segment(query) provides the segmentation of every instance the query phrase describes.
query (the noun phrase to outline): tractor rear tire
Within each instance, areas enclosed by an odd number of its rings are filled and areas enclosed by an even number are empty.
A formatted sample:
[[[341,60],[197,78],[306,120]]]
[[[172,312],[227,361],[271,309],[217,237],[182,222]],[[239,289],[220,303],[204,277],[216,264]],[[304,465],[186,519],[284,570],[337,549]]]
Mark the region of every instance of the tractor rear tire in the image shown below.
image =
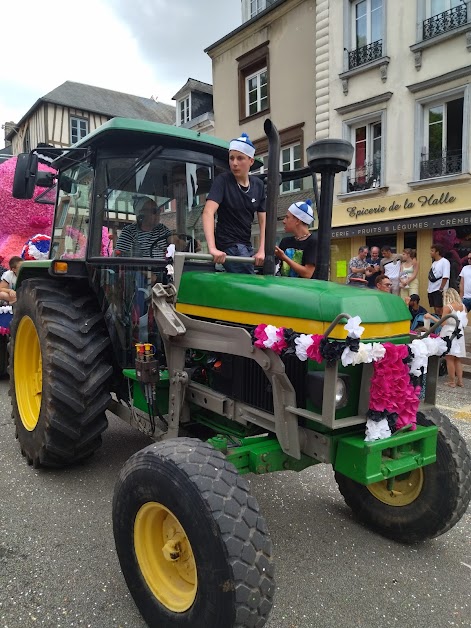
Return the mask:
[[[178,438],[151,445],[133,455],[122,468],[115,490],[113,504],[113,524],[116,548],[123,573],[130,591],[141,614],[150,628],[226,628],[241,627],[262,628],[272,607],[274,587],[270,539],[256,500],[250,495],[248,483],[225,457],[208,444],[196,439]]]
[[[469,504],[471,497],[471,457],[466,445],[458,430],[445,415],[435,408],[424,414],[419,412],[417,416],[417,424],[425,426],[437,425],[438,429],[437,456],[436,462],[399,477],[396,488],[398,492],[393,496],[387,491],[386,480],[366,487],[337,472],[335,476],[339,489],[347,504],[360,521],[384,536],[403,543],[415,543],[436,537],[448,531],[461,519]]]
[[[10,392],[13,416],[22,453],[32,466],[59,467],[77,462],[90,456],[101,445],[101,433],[108,427],[105,412],[110,399],[109,386],[112,370],[109,358],[109,339],[105,324],[94,295],[85,284],[72,282],[68,285],[46,278],[24,280],[18,291],[18,300],[11,326]]]

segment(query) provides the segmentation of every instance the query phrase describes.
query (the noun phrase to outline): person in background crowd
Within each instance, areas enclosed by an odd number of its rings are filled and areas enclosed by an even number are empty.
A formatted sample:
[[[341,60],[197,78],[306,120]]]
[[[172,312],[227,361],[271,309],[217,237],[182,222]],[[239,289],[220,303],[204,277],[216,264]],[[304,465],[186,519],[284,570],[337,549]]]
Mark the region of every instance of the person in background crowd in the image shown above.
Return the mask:
[[[370,250],[370,254],[367,258],[367,263],[369,264],[369,268],[365,272],[365,277],[367,281],[369,288],[374,289],[376,286],[376,278],[381,274],[380,263],[380,250],[378,246],[373,246]]]
[[[249,175],[249,171],[254,162],[255,148],[247,134],[243,133],[240,137],[232,140],[229,146],[229,159],[230,171],[219,174],[214,181],[208,194],[202,216],[203,227],[209,252],[213,256],[214,262],[224,264],[226,272],[245,273],[254,273],[254,267],[248,264],[233,262],[225,263],[226,256],[253,257],[254,253],[251,243],[251,229],[255,211],[257,213],[260,229],[260,246],[255,255],[255,266],[263,265],[265,254],[265,234],[266,216],[264,183],[257,177]],[[214,225],[216,213],[217,217],[216,229]]]
[[[382,274],[380,274],[376,279],[376,289],[380,290],[381,291],[391,293],[392,286],[392,282],[391,281],[386,275]]]
[[[312,278],[314,274],[317,250],[315,238],[309,231],[308,227],[313,221],[312,201],[308,200],[305,202],[297,202],[292,204],[288,209],[285,217],[283,220],[285,231],[294,235],[282,239],[280,243],[279,247],[275,247],[275,255],[281,262],[281,276]]]
[[[454,314],[458,318],[459,326],[459,338],[452,338],[451,347],[449,353],[445,356],[449,380],[447,384],[450,388],[463,387],[463,369],[462,358],[466,357],[466,352],[464,332],[464,327],[468,324],[467,311],[459,295],[455,289],[448,288],[443,291],[443,315],[450,314]],[[455,319],[448,318],[443,324],[440,333],[440,337],[451,337],[456,327]]]
[[[9,262],[9,269],[2,274],[0,282],[0,300],[6,301],[7,303],[12,304],[16,302],[16,290],[15,292],[18,271],[24,260],[18,256],[13,256]]]
[[[399,278],[400,284],[400,296],[404,299],[412,294],[417,294],[419,289],[418,281],[419,263],[416,257],[416,250],[409,248],[404,248],[402,255],[402,259]]]
[[[420,305],[420,298],[418,294],[411,294],[410,297],[405,298],[406,305],[408,305],[409,310],[412,317],[411,326],[411,330],[414,330],[418,327],[423,325],[424,315],[427,314],[427,310],[424,307]]]
[[[471,250],[467,256],[467,263],[463,267],[460,273],[460,278],[459,293],[463,303],[465,306],[468,312],[471,310]]]
[[[443,257],[443,249],[441,245],[434,243],[430,249],[432,261],[432,265],[428,275],[428,293],[429,305],[434,308],[435,313],[441,317],[443,308],[443,291],[449,287],[450,267],[450,262]]]
[[[367,283],[365,279],[366,270],[369,266],[367,261],[368,251],[368,246],[361,246],[358,251],[358,255],[350,260],[348,270],[347,281],[345,282],[349,285],[359,285],[363,286]]]
[[[392,293],[398,295],[400,290],[400,285],[399,281],[401,256],[392,252],[392,248],[388,245],[384,245],[381,249],[382,258],[380,264],[382,273],[383,273],[391,280],[392,286]]]

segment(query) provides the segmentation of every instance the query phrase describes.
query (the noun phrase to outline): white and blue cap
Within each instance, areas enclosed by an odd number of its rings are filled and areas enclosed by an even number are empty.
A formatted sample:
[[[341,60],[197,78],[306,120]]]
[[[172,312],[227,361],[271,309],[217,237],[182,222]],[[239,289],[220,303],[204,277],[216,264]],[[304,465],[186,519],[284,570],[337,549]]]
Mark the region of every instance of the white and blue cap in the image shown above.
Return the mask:
[[[235,150],[243,153],[249,157],[254,159],[255,152],[255,148],[251,141],[250,141],[249,137],[246,133],[242,133],[242,135],[238,138],[231,140],[229,150]]]
[[[301,201],[293,203],[288,209],[288,211],[301,221],[307,224],[311,224],[314,219],[313,211],[312,206],[312,201],[309,199],[304,202]]]

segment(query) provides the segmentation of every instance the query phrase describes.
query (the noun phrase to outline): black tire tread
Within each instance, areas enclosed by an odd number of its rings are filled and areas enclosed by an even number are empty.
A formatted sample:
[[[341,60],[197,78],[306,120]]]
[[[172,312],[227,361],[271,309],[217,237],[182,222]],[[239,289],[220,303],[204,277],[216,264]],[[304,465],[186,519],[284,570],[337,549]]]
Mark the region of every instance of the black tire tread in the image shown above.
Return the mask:
[[[22,450],[35,466],[47,466],[56,467],[71,464],[89,456],[101,443],[101,433],[108,427],[105,412],[110,399],[109,382],[113,371],[108,354],[110,342],[103,318],[95,298],[86,284],[72,283],[66,285],[47,278],[36,278],[24,281],[19,290],[18,306],[19,316],[14,318],[12,324],[13,336],[21,317],[21,303],[26,300],[30,304],[35,304],[34,316],[37,327],[41,327],[42,343],[43,397],[40,418],[44,425],[44,432],[41,444],[33,444],[26,433],[22,439],[21,421],[15,400],[14,367],[11,360],[10,375],[13,413]]]
[[[454,486],[457,492],[455,499],[456,505],[454,509],[450,514],[449,518],[437,532],[434,536],[438,536],[445,533],[449,530],[459,521],[466,511],[471,500],[471,457],[465,441],[461,436],[458,429],[450,420],[447,416],[442,413],[436,408],[432,408],[427,414],[419,413],[423,420],[429,421],[438,427],[440,432],[449,448],[454,462],[454,467],[452,471],[455,475]]]
[[[335,477],[340,491],[346,503],[360,521],[386,537],[405,543],[413,543],[437,537],[449,531],[461,518],[468,508],[471,498],[471,457],[465,442],[456,426],[451,423],[450,419],[436,408],[431,408],[426,413],[418,412],[417,422],[424,426],[436,425],[439,429],[437,448],[437,457],[441,451],[442,465],[441,473],[446,475],[447,485],[442,491],[446,491],[447,505],[446,509],[438,511],[433,503],[428,504],[430,516],[424,516],[419,520],[410,519],[410,523],[405,519],[398,525],[384,525],[364,498],[365,487],[336,472]],[[393,511],[408,510],[413,511],[414,503],[406,507],[393,507]],[[440,491],[440,477],[436,481],[435,491]],[[433,465],[424,467],[425,475]]]
[[[249,484],[225,458],[223,454],[198,439],[185,437],[153,444],[138,452],[131,457],[121,471],[115,495],[115,501],[118,487],[136,468],[145,463],[147,457],[156,455],[179,468],[195,484],[212,514],[224,541],[235,582],[235,597],[236,613],[234,627],[239,628],[263,628],[273,603],[274,585],[274,568],[271,560],[272,548],[265,522],[259,511],[258,503],[250,494]]]

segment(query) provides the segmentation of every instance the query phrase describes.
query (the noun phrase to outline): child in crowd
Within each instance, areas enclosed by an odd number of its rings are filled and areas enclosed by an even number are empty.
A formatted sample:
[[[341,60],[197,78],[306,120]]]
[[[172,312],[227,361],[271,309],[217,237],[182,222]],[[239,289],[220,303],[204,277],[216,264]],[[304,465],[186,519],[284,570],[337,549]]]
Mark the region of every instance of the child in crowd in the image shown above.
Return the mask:
[[[20,256],[13,256],[9,262],[9,270],[8,270],[2,274],[0,282],[0,300],[6,301],[7,303],[12,304],[16,302],[16,293],[15,291],[18,272],[23,260]]]

